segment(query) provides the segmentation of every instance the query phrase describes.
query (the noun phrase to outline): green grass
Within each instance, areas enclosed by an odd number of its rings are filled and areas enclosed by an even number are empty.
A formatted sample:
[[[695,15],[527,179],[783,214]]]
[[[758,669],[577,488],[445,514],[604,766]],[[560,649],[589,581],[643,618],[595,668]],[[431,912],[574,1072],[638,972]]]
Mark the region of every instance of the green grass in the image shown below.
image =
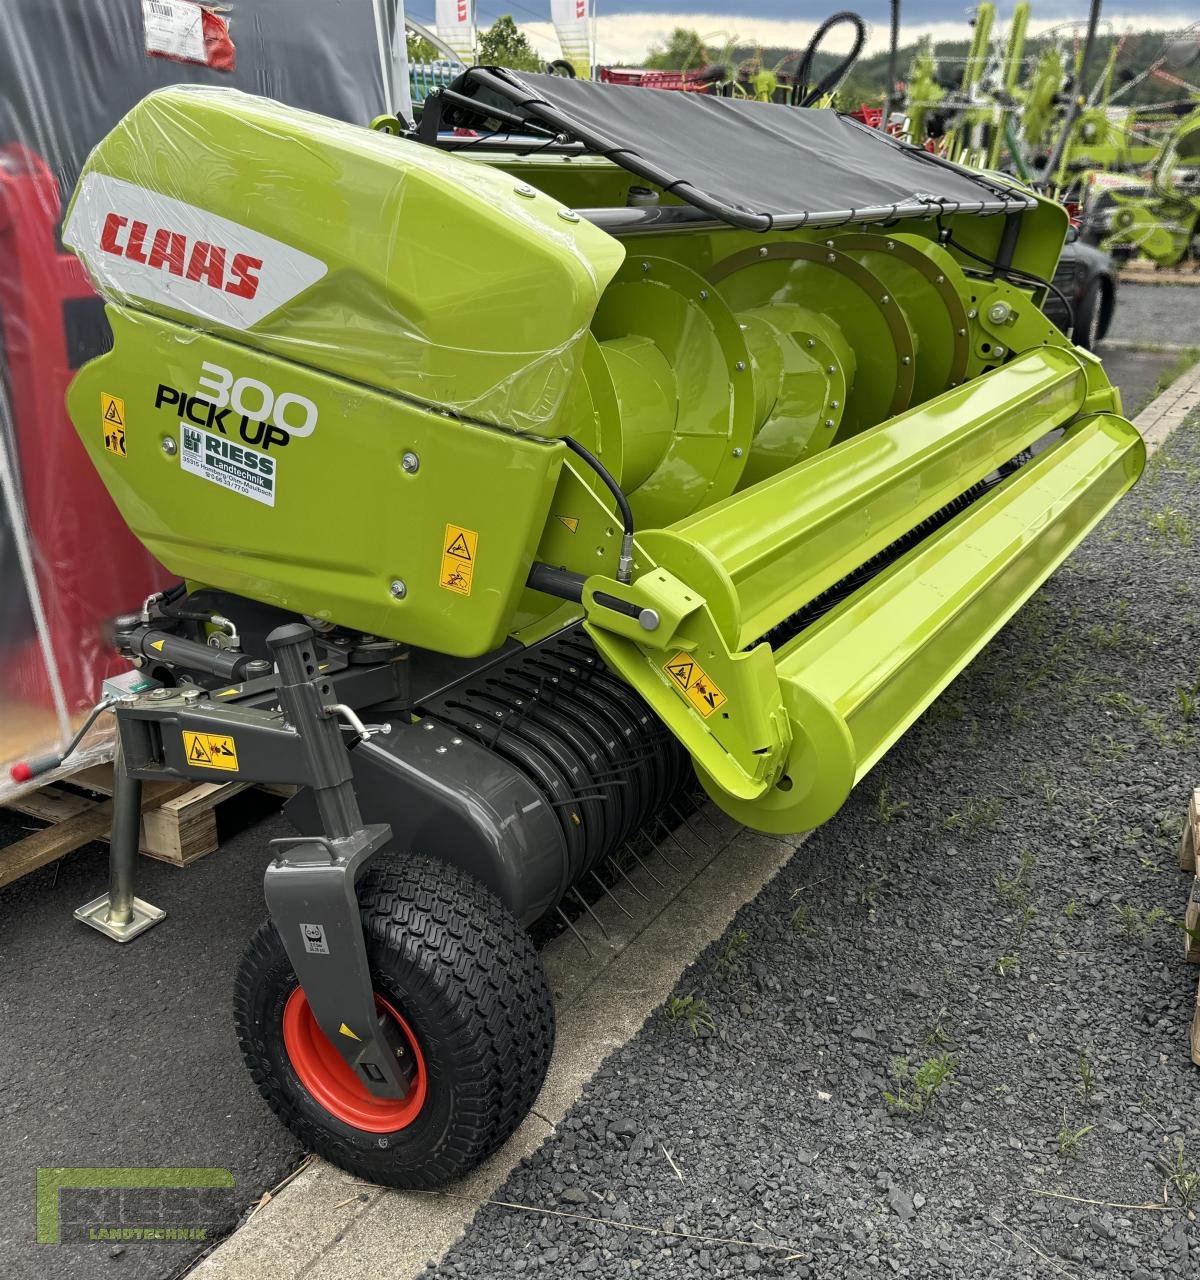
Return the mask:
[[[1123,937],[1134,943],[1143,944],[1147,941],[1151,928],[1166,917],[1166,912],[1159,906],[1147,909],[1132,903],[1114,907],[1119,929]]]
[[[1200,709],[1200,684],[1189,687],[1177,686],[1175,691],[1181,717],[1186,723],[1191,723]]]
[[[923,1115],[932,1107],[940,1092],[952,1079],[957,1065],[957,1056],[947,1051],[930,1057],[913,1069],[907,1057],[893,1057],[889,1070],[895,1091],[884,1090],[883,1096],[889,1107],[898,1114],[911,1115]]]
[[[996,897],[1004,905],[1013,909],[1023,908],[1027,903],[1026,890],[1029,876],[1034,864],[1034,856],[1030,851],[1024,850],[1020,852],[1017,869],[1010,877],[999,872],[994,879],[993,886]]]
[[[1182,547],[1190,547],[1192,540],[1191,522],[1187,515],[1176,508],[1168,507],[1147,517],[1147,525],[1157,538],[1166,543],[1176,543]]]
[[[1001,799],[994,797],[983,798],[974,797],[967,801],[962,810],[951,813],[945,819],[943,825],[945,829],[962,831],[968,833],[981,833],[994,828],[1000,816],[1002,805]]]
[[[1095,1071],[1087,1054],[1081,1052],[1078,1056],[1076,1064],[1076,1074],[1078,1078],[1078,1087],[1085,1102],[1090,1102],[1096,1086],[1096,1076]]]
[[[711,1033],[716,1033],[716,1025],[705,1000],[692,994],[682,997],[672,996],[664,1006],[663,1013],[667,1021],[677,1026],[687,1027],[694,1038],[699,1037],[702,1028]]]
[[[926,1030],[923,1037],[924,1045],[931,1047],[944,1048],[953,1044],[953,1037],[946,1027],[945,1022],[948,1016],[948,1011],[943,1006],[935,1020]]]
[[[1168,1183],[1182,1202],[1184,1208],[1189,1211],[1200,1199],[1200,1170],[1186,1160],[1184,1141],[1178,1140],[1176,1146],[1176,1156],[1174,1165],[1168,1176]]]
[[[910,808],[910,802],[906,800],[895,801],[891,799],[889,786],[888,782],[882,782],[877,795],[875,818],[882,825],[888,825],[897,817]]]
[[[714,960],[712,968],[714,973],[722,973],[730,967],[749,940],[749,935],[747,931],[739,928],[733,932]]]
[[[790,928],[802,937],[807,938],[813,937],[816,932],[816,927],[813,921],[808,907],[801,903],[794,908],[789,921]]]
[[[1088,1124],[1074,1129],[1069,1123],[1065,1109],[1062,1122],[1057,1137],[1058,1150],[1060,1155],[1066,1157],[1073,1157],[1077,1152],[1081,1142],[1086,1135],[1093,1130],[1094,1125]]]
[[[1189,347],[1179,353],[1173,364],[1164,369],[1160,375],[1150,396],[1151,400],[1155,398],[1169,388],[1176,380],[1186,374],[1200,358],[1200,347]],[[1155,350],[1151,346],[1145,350]]]

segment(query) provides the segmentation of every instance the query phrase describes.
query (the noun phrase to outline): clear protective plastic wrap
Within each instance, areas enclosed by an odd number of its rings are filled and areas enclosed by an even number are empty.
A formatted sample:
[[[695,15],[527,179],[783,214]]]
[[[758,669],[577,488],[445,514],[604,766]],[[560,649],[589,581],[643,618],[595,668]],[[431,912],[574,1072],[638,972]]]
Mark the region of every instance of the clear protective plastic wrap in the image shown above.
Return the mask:
[[[199,329],[345,379],[512,430],[550,433],[577,379],[586,334],[600,295],[625,254],[611,237],[504,171],[410,141],[224,89],[179,86],[145,97],[94,150],[79,183],[62,233],[106,299],[182,322],[181,342]],[[313,430],[300,406],[279,429],[303,437]],[[251,418],[270,416],[250,397]]]
[[[393,48],[403,9],[389,0],[243,0],[208,6],[189,0],[5,0],[0,11],[0,799],[19,788],[9,775],[10,764],[59,752],[101,692],[103,680],[127,666],[112,654],[102,634],[106,618],[138,608],[145,597],[173,579],[135,539],[116,510],[67,417],[63,399],[75,369],[112,346],[108,320],[83,266],[61,243],[62,218],[88,156],[99,141],[148,93],[172,84],[219,85],[245,90],[359,125],[396,108]],[[124,405],[97,406],[98,429],[114,455],[124,449]],[[104,716],[69,768],[102,761],[111,750],[111,723]]]

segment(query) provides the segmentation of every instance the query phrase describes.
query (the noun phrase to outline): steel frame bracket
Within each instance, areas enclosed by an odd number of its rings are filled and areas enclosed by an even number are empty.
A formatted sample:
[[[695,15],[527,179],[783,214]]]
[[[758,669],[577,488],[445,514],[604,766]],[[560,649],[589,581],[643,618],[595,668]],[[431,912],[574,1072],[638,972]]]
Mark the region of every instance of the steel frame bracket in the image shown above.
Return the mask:
[[[323,836],[291,837],[270,841],[276,855],[264,874],[264,892],[268,908],[318,1025],[370,1092],[378,1097],[401,1098],[409,1092],[413,1070],[412,1055],[398,1026],[377,1011],[356,891],[356,880],[370,858],[391,841],[391,830],[386,824],[373,824],[340,839]]]

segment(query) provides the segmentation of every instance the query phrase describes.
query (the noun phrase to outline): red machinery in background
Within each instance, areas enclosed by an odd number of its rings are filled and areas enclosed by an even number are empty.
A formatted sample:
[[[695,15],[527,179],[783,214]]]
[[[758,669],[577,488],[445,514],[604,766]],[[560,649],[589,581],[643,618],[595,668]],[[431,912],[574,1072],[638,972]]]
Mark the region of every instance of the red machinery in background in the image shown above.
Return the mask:
[[[95,295],[78,260],[61,249],[57,236],[62,211],[59,185],[44,159],[19,142],[0,147],[0,331],[14,437],[14,450],[29,537],[52,650],[69,711],[93,704],[103,677],[127,665],[110,653],[101,635],[102,623],[171,580],[129,532],[84,452],[64,407],[64,393],[80,359],[72,359],[71,316],[90,313],[92,326],[103,323]],[[0,700],[52,706],[51,684],[33,627],[7,639],[12,650],[0,655]],[[15,615],[24,592],[6,585],[3,607]],[[101,405],[96,405],[96,431],[104,431]]]
[[[728,77],[728,68],[723,65],[711,65],[686,71],[612,67],[598,67],[599,81],[606,83],[697,93],[711,93],[714,86]]]

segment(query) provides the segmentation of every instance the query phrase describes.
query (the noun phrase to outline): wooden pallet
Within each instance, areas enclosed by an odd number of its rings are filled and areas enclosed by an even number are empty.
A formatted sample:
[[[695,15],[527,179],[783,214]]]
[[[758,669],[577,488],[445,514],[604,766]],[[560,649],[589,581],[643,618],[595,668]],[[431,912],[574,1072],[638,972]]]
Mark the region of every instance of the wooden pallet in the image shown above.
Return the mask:
[[[53,784],[7,802],[8,808],[52,824],[0,850],[0,887],[92,841],[108,839],[112,816],[112,765],[98,765],[70,776],[69,785]],[[183,867],[218,848],[217,809],[224,802],[253,785],[248,783],[146,782],[143,787],[140,848],[145,855]],[[270,788],[278,795],[282,789]]]
[[[1180,867],[1192,875],[1184,922],[1186,927],[1185,938],[1185,957],[1189,962],[1200,964],[1200,862],[1200,787],[1192,793],[1181,839],[1179,858]],[[1194,1063],[1200,1067],[1200,983],[1198,983],[1191,1032],[1191,1056]]]

